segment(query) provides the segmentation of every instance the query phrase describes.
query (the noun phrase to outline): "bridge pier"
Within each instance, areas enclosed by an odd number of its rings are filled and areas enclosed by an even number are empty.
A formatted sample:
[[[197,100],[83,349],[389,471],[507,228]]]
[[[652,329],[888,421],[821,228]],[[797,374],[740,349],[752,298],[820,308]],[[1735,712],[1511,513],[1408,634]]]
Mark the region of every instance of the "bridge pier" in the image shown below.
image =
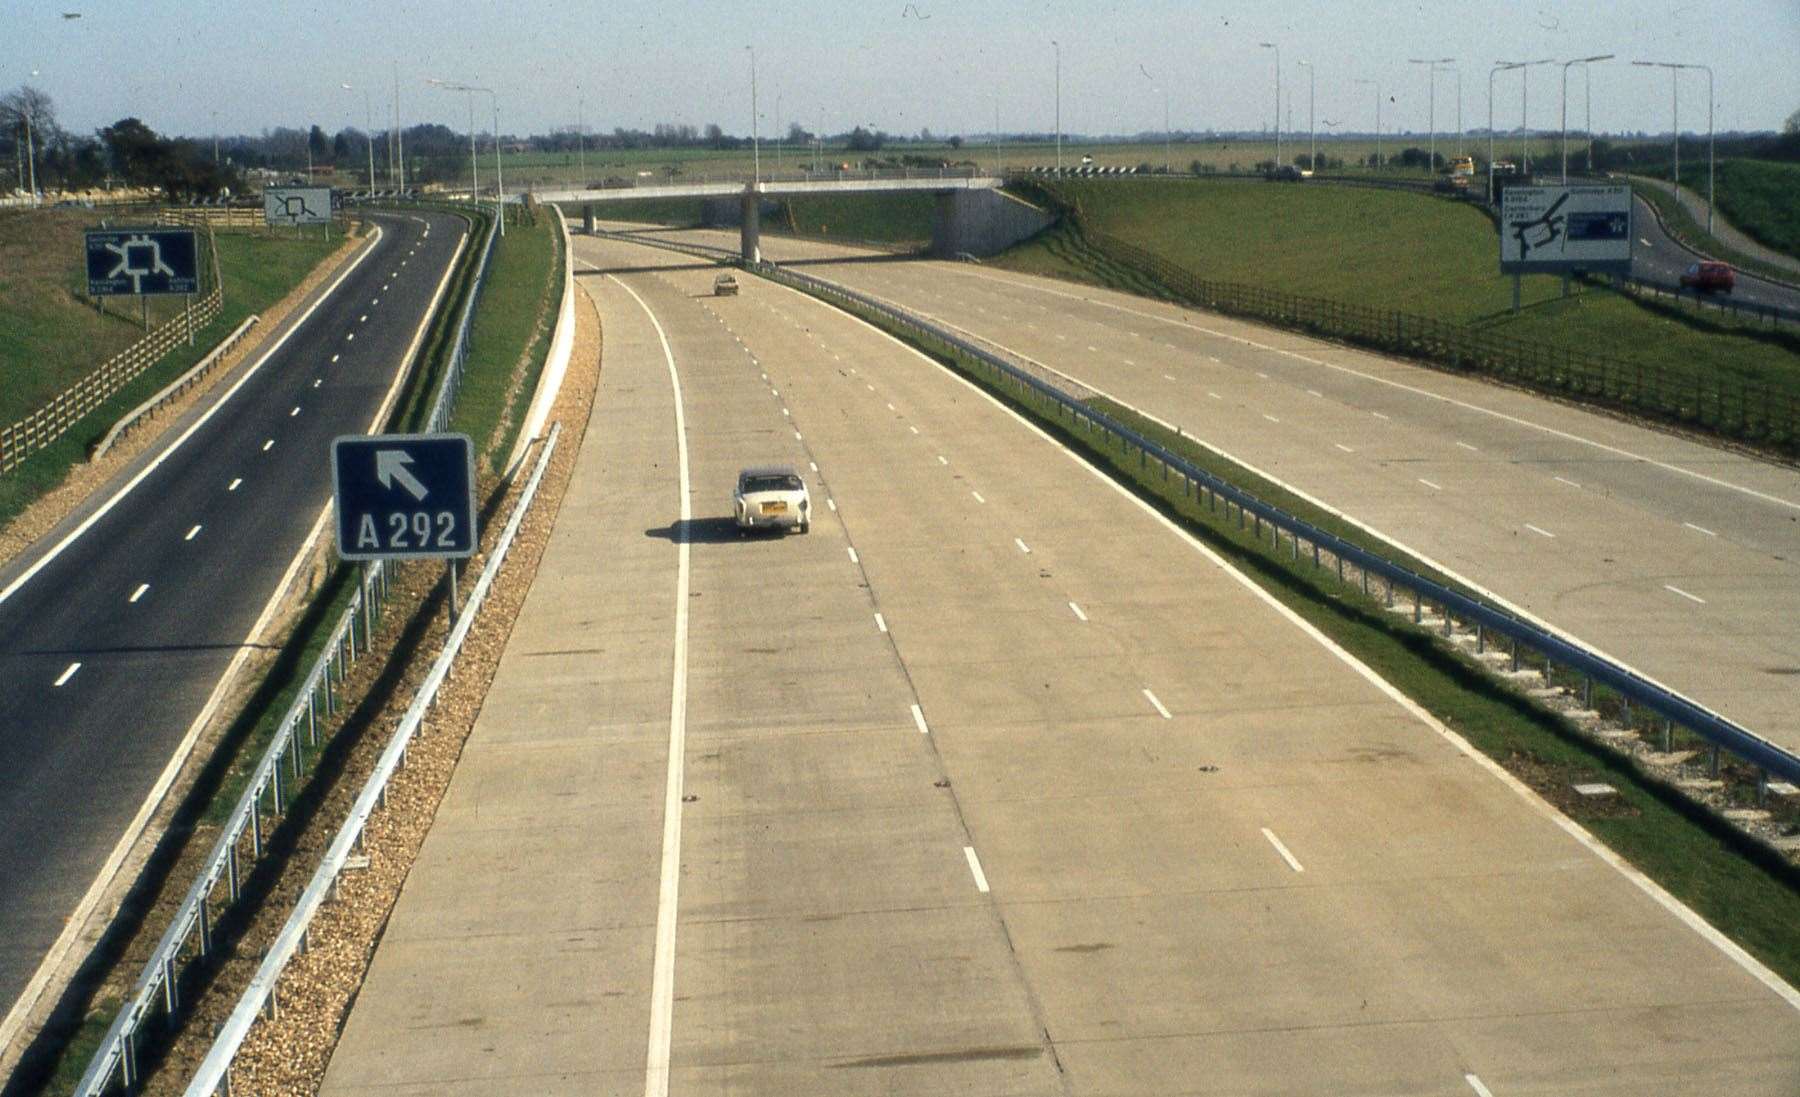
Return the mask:
[[[748,186],[741,199],[740,238],[742,258],[745,263],[752,264],[760,262],[760,214],[761,196],[753,186]]]

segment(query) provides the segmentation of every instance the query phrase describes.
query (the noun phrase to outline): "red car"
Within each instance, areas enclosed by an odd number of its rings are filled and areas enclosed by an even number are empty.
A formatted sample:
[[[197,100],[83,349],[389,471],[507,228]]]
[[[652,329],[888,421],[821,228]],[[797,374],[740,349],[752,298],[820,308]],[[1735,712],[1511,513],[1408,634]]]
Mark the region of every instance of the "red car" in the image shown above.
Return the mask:
[[[1735,275],[1731,265],[1722,262],[1704,261],[1692,265],[1680,276],[1680,282],[1683,288],[1691,288],[1700,293],[1717,291],[1729,294],[1733,290],[1735,283]]]

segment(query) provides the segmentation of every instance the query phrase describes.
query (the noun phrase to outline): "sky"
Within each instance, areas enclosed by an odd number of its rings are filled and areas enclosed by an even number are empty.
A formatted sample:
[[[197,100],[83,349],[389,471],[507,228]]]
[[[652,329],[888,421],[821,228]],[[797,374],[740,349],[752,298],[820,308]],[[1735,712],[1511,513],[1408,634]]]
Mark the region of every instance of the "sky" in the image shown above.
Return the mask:
[[[1618,55],[1591,68],[1594,128],[1601,132],[1670,131],[1671,74],[1629,64],[1642,59],[1712,65],[1717,129],[1777,129],[1800,105],[1800,0],[1505,0],[1414,2],[1383,0],[1262,0],[1255,2],[1024,0],[735,0],[608,0],[604,3],[460,0],[289,3],[272,0],[0,0],[0,92],[28,82],[51,95],[64,128],[86,132],[130,115],[167,134],[257,133],[276,126],[381,127],[391,120],[397,80],[402,120],[468,128],[468,98],[427,85],[432,78],[492,87],[503,133],[527,134],[583,124],[592,132],[670,122],[751,131],[751,46],[755,51],[757,128],[765,135],[794,121],[835,134],[858,124],[908,134],[1001,132],[1053,132],[1059,55],[1062,131],[1090,135],[1162,131],[1165,113],[1174,129],[1260,130],[1269,126],[1275,103],[1277,45],[1286,130],[1307,130],[1310,68],[1317,132],[1372,131],[1379,84],[1383,132],[1426,132],[1431,111],[1432,70],[1409,59],[1455,58],[1454,70],[1436,73],[1436,129],[1455,131],[1460,73],[1462,123],[1471,130],[1487,126],[1489,72],[1495,61]],[[1525,92],[1532,129],[1558,128],[1562,70],[1553,65],[1495,75],[1495,126],[1518,127]],[[1707,77],[1697,70],[1678,77],[1681,129],[1705,132]],[[1569,77],[1570,123],[1583,118],[1581,70]],[[480,96],[480,130],[492,128],[488,98]]]

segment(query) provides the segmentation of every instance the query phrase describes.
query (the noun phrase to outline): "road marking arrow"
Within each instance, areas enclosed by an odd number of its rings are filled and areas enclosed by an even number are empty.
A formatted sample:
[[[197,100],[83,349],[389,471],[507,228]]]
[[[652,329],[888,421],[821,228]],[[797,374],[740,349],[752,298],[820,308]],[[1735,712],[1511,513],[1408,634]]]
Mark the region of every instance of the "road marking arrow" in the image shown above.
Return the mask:
[[[423,500],[428,493],[427,487],[406,468],[414,461],[410,454],[403,450],[391,450],[383,449],[376,452],[376,476],[384,488],[392,488],[395,480],[416,500]]]

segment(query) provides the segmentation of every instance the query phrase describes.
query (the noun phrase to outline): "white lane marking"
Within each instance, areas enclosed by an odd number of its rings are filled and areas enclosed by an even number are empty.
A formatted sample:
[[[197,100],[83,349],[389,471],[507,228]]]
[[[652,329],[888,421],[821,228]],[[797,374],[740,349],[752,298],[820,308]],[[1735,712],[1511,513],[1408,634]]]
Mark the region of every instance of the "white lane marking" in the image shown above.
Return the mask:
[[[1480,452],[1478,447],[1459,440],[1455,443],[1459,447],[1472,452]]]
[[[1267,413],[1263,413],[1262,417],[1273,423],[1279,423],[1280,419]]]
[[[274,439],[267,439],[262,447],[262,451],[266,452],[270,450],[274,444]]]
[[[686,538],[679,542],[670,724],[664,809],[657,924],[654,953],[646,1070],[646,1097],[667,1097],[672,1033],[677,918],[681,857],[682,788],[684,783],[690,545]],[[642,298],[616,276],[608,275],[635,299],[656,329],[666,361],[674,395],[680,491],[680,520],[691,521],[691,492],[685,422],[681,388],[673,354],[662,326]]]
[[[917,427],[909,424],[909,431],[916,435],[920,433]]]
[[[1177,381],[1177,378],[1172,375],[1166,373],[1162,375],[1164,379],[1172,382]]]
[[[942,455],[937,455],[937,461],[942,465],[947,466],[948,464],[947,458]]]
[[[1418,482],[1434,490],[1443,490],[1442,486],[1424,478],[1418,478]]]
[[[874,386],[871,384],[865,383],[865,386],[868,391],[873,392],[875,391]]]
[[[1334,443],[1334,447],[1346,453],[1354,453],[1355,451],[1352,447],[1339,443]]]
[[[319,388],[322,384],[322,378],[314,380],[312,387],[315,389]]]
[[[859,563],[859,557],[855,547],[847,547],[848,557],[852,563]]]
[[[192,541],[201,531],[203,526],[197,523],[186,533],[183,539],[185,541]]]
[[[295,417],[299,414],[301,410],[299,406],[295,406],[290,412],[290,417]]]
[[[1637,461],[1794,510],[1800,510],[1800,501],[1786,499],[1639,454],[1635,452],[1509,414],[1340,364],[1322,362],[1324,368],[1474,412]],[[982,272],[951,268],[951,273],[967,277],[1002,282],[1016,288],[1063,297],[1266,350],[1278,349],[1246,338],[1203,327],[1194,323],[1109,302]],[[1375,411],[1375,417],[1385,420],[1389,417]]]
[[[834,499],[830,497],[827,497],[827,503],[830,510],[834,512],[838,509]]]
[[[1684,527],[1694,530],[1710,537],[1717,537],[1718,533],[1692,523],[1683,522]]]
[[[371,306],[378,306],[381,298],[377,297],[372,299]]]
[[[1222,397],[1217,393],[1212,391],[1208,391],[1207,394],[1209,398],[1216,400],[1222,400]]]
[[[1261,827],[1261,832],[1295,873],[1304,873],[1303,867],[1283,843],[1270,829]]]
[[[1089,618],[1077,603],[1071,601],[1067,604],[1080,621],[1087,622]]]
[[[1258,371],[1256,374],[1257,377],[1261,379],[1267,379],[1270,377],[1267,373]]]
[[[53,683],[54,687],[59,688],[66,684],[78,671],[82,665],[80,661],[71,663]]]
[[[1380,412],[1372,412],[1371,414],[1376,418],[1384,421],[1389,420],[1390,417]]]
[[[1098,353],[1098,348],[1093,345],[1088,345],[1087,348],[1088,352]]]
[[[1665,583],[1664,588],[1669,591],[1698,604],[1706,605],[1706,600],[1675,586],[1666,584]]]
[[[1207,361],[1217,364],[1221,364],[1221,359],[1216,356],[1211,355],[1207,355]]]
[[[384,283],[382,287],[384,292],[388,290],[391,283]]]
[[[1306,392],[1310,395],[1322,398],[1323,396],[1322,392],[1312,389],[1307,389]]]
[[[1544,820],[1559,829],[1627,880],[1796,1011],[1800,1013],[1800,992],[1656,882],[1636,868],[1503,767],[1297,613],[1193,535],[1100,469],[968,379],[952,374],[951,379],[1048,444],[1214,565],[1250,594],[1360,676],[1424,726],[1432,730],[1480,768],[1508,788]],[[861,320],[864,327],[934,369],[943,369],[939,363],[894,336]],[[1427,559],[1423,561],[1490,598],[1495,596]],[[794,290],[788,290],[802,301],[820,308],[833,308]],[[1511,610],[1511,604],[1495,599]]]
[[[242,478],[234,478],[229,484],[227,490],[229,492],[234,492],[243,483]]]
[[[973,876],[976,885],[979,892],[988,893],[990,888],[975,851],[972,846],[964,846],[963,851]]]
[[[788,408],[784,407],[781,410],[784,417],[790,417],[790,412]]]
[[[333,354],[331,358],[331,362],[335,364],[339,361],[340,355],[338,354]]]
[[[354,333],[346,333],[346,341],[354,341]]]
[[[892,411],[896,410],[894,406],[891,402],[886,405],[888,410]]]
[[[1031,552],[1030,548],[1019,538],[1015,537],[1015,544],[1023,554],[1030,554]]]
[[[878,612],[874,614],[874,619],[879,631],[886,634],[889,631],[888,626],[882,614]]]
[[[141,598],[149,589],[149,584],[145,583],[139,585],[129,597],[128,602],[135,605]]]
[[[1654,247],[1650,240],[1640,237],[1639,242],[1643,247],[1649,248]]]
[[[1127,358],[1123,359],[1123,363],[1128,366],[1134,366],[1137,364],[1134,360]]]
[[[1546,530],[1528,523],[1523,527],[1546,538],[1555,539],[1556,535]]]
[[[929,727],[923,715],[920,705],[915,703],[910,706],[911,714],[915,725],[921,734],[929,734]]]
[[[820,470],[816,462],[809,461],[810,470],[816,473]]]
[[[795,431],[794,436],[796,440],[802,440],[802,435],[800,431]]]
[[[985,503],[985,498],[977,491],[971,490],[972,495],[978,503]]]
[[[1582,487],[1579,483],[1560,476],[1554,476],[1553,479],[1566,485],[1577,488]]]
[[[1465,1081],[1479,1097],[1493,1097],[1492,1093],[1474,1073],[1465,1073]]]
[[[1144,688],[1140,691],[1164,719],[1172,719],[1172,715],[1169,711],[1154,694],[1149,688]]]

